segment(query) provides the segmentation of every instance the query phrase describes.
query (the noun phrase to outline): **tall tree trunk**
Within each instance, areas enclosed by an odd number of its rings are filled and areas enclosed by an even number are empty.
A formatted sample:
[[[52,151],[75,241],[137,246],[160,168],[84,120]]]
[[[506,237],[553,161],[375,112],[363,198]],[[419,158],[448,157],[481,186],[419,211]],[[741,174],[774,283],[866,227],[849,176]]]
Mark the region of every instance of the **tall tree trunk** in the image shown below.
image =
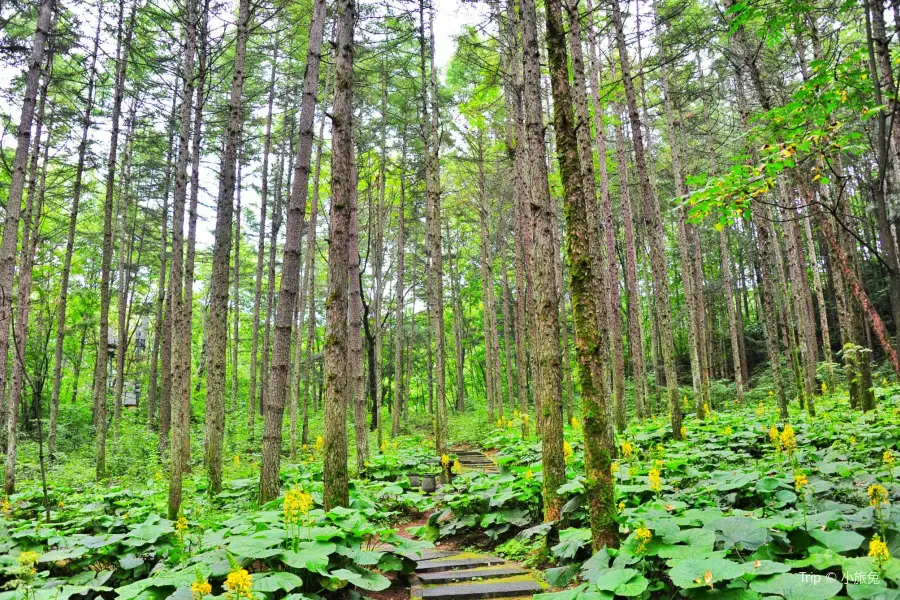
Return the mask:
[[[588,203],[595,204],[595,196],[587,194],[584,185],[585,169],[580,163],[579,149],[587,155],[576,139],[576,120],[572,108],[572,97],[568,77],[568,62],[561,0],[547,0],[547,45],[554,105],[554,122],[558,147],[557,155],[564,188],[566,227],[566,245],[573,304],[573,312],[585,433],[585,490],[588,501],[593,547],[597,551],[604,547],[615,547],[618,543],[614,488],[610,467],[614,447],[608,445],[609,418],[610,412],[606,375],[609,344],[607,315],[608,295],[596,294],[601,287],[595,279],[601,263],[595,262],[599,252],[590,246],[601,242],[592,225]],[[545,410],[543,443],[558,435],[557,445],[562,445],[562,423],[553,417],[561,417],[561,410],[555,415]],[[587,110],[578,118],[578,127],[589,129]]]
[[[366,424],[366,397],[364,383],[364,374],[362,338],[362,309],[358,214],[358,196],[354,187],[350,200],[348,273],[349,281],[349,350],[347,355],[349,379],[349,390],[348,397],[354,409],[354,415],[357,473],[362,474],[369,456],[368,441],[368,430]],[[355,162],[351,169],[356,173]],[[353,181],[358,180],[353,176]]]
[[[115,86],[111,122],[110,146],[108,158],[104,210],[104,227],[101,269],[100,312],[98,346],[96,355],[94,389],[93,395],[96,418],[97,439],[96,478],[101,479],[106,477],[106,453],[107,371],[109,316],[113,223],[113,209],[118,150],[119,125],[123,100],[128,59],[137,9],[137,5],[133,4],[126,29],[122,32],[122,20],[124,16],[124,0],[119,7],[119,33],[117,45]]]
[[[434,348],[435,391],[434,432],[436,453],[440,456],[446,453],[446,392],[445,345],[443,299],[443,286],[440,169],[439,159],[440,149],[436,68],[434,64],[434,44],[433,13],[429,17],[429,46],[430,68],[426,69],[425,9],[424,0],[420,4],[420,58],[425,149],[426,201],[427,254],[430,264],[427,275],[427,297]]]
[[[297,301],[301,260],[302,235],[308,194],[313,138],[313,131],[319,75],[319,67],[326,14],[324,0],[316,0],[313,6],[305,75],[302,89],[299,122],[299,143],[288,203],[286,235],[278,300],[276,311],[274,345],[271,379],[264,418],[263,451],[260,479],[260,503],[276,498],[279,492],[283,418],[285,403],[289,388],[289,374],[293,316]]]
[[[10,339],[12,303],[16,256],[18,249],[18,229],[26,177],[26,170],[32,135],[32,122],[34,117],[42,67],[44,63],[47,41],[51,33],[51,20],[55,0],[41,0],[37,23],[26,73],[26,82],[18,128],[16,148],[10,176],[2,240],[0,244],[0,413],[5,408],[8,423],[13,419],[12,415],[17,409],[11,401],[4,408],[3,399],[5,391]],[[15,457],[11,460],[8,453],[6,474],[7,480],[7,496],[13,492]]]
[[[337,7],[335,78],[334,100],[332,114],[332,148],[330,230],[330,243],[328,267],[328,288],[326,309],[325,364],[325,445],[323,473],[324,485],[323,499],[326,510],[349,505],[347,461],[346,405],[347,391],[347,329],[349,241],[350,213],[356,188],[352,124],[354,27],[356,19],[355,0],[339,0]]]
[[[397,220],[397,237],[396,241],[397,255],[397,263],[395,279],[396,307],[395,326],[394,379],[395,385],[392,410],[392,437],[399,436],[401,413],[403,409],[404,385],[407,380],[403,372],[405,356],[404,350],[403,320],[405,289],[404,285],[405,255],[406,186],[405,178],[407,143],[406,133],[407,133],[405,122],[401,136],[402,144],[399,169],[400,193]]]
[[[23,228],[22,243],[22,260],[17,289],[17,314],[13,329],[13,360],[11,385],[8,399],[7,430],[7,450],[5,484],[5,493],[10,496],[15,490],[15,470],[17,455],[17,422],[25,378],[26,358],[25,353],[31,302],[31,293],[34,259],[43,201],[43,190],[37,191],[37,180],[38,160],[41,154],[41,142],[47,99],[47,92],[52,70],[53,49],[48,51],[35,122],[35,131],[29,171],[29,183],[27,192],[25,209],[22,213]],[[46,169],[46,149],[51,141],[48,135],[44,153],[44,169]]]
[[[238,405],[237,399],[239,390],[238,383],[239,348],[240,342],[240,271],[241,267],[240,250],[242,238],[241,223],[241,209],[242,173],[241,153],[238,149],[238,161],[236,179],[235,202],[235,214],[233,280],[232,316],[233,320],[231,368],[231,412],[236,412]]]
[[[207,327],[208,340],[206,389],[207,423],[210,433],[205,459],[210,479],[210,494],[217,494],[221,489],[222,442],[224,431],[228,290],[228,283],[233,226],[232,222],[238,145],[241,139],[243,128],[243,95],[246,49],[249,33],[251,5],[249,0],[240,0],[238,7],[236,45],[229,102],[225,144],[220,170],[220,180],[209,292],[210,296]]]
[[[276,263],[278,237],[283,219],[282,201],[285,149],[277,153],[278,161],[275,171],[275,191],[268,251],[266,297],[265,312],[260,381],[260,411],[264,416],[269,382],[269,361],[271,350],[272,335],[271,330],[275,309]],[[293,131],[288,136],[292,137]],[[287,145],[287,139],[283,143]]]
[[[615,35],[626,98],[639,183],[643,204],[643,215],[649,248],[653,284],[655,312],[658,323],[660,345],[665,369],[669,408],[671,413],[672,436],[676,439],[681,439],[682,412],[678,397],[677,372],[669,301],[669,287],[665,251],[665,238],[658,199],[655,203],[651,194],[640,115],[638,111],[623,27],[623,22],[618,0],[613,0],[611,4]]]
[[[276,74],[278,45],[274,43],[268,97],[266,123],[263,151],[260,196],[260,219],[256,266],[252,325],[249,391],[248,408],[248,422],[251,438],[255,429],[255,419],[257,408],[262,409],[262,401],[261,396],[257,405],[257,391],[259,371],[258,362],[260,313],[262,297],[262,283],[264,264],[268,192],[269,162],[272,143],[272,118],[274,98],[274,89]]]
[[[313,186],[310,217],[308,225],[307,238],[306,267],[304,271],[308,280],[309,299],[306,367],[304,375],[302,432],[300,441],[304,445],[308,444],[309,414],[309,399],[314,367],[316,321],[315,307],[316,291],[316,233],[319,204],[319,190],[324,138],[325,115],[324,110],[320,123],[316,152],[316,160],[313,178]],[[329,92],[329,86],[326,85],[325,94]],[[301,302],[301,311],[305,308]]]
[[[172,181],[172,167],[174,148],[173,138],[179,98],[178,87],[179,80],[176,81],[168,123],[167,138],[167,150],[161,213],[160,250],[160,264],[159,281],[157,285],[157,292],[154,339],[151,354],[150,377],[148,396],[148,430],[152,430],[154,426],[157,412],[160,394],[159,382],[162,358],[163,340],[165,336],[167,316],[164,311],[167,303],[167,292],[166,281],[168,258],[167,249],[169,205],[169,193]]]
[[[173,197],[172,249],[170,263],[169,308],[172,324],[170,329],[171,371],[169,406],[162,406],[159,446],[161,455],[168,441],[168,430],[171,425],[170,479],[168,501],[168,514],[171,519],[177,518],[180,508],[184,467],[189,457],[185,455],[187,434],[184,417],[189,415],[189,408],[183,405],[190,400],[183,393],[183,379],[180,388],[178,371],[183,369],[186,362],[183,355],[186,346],[180,341],[184,331],[191,329],[182,322],[185,317],[184,302],[184,228],[188,179],[189,145],[191,137],[191,110],[195,83],[194,60],[197,49],[197,4],[192,0],[186,4],[183,20],[184,40],[183,62],[181,66],[182,92],[179,120],[179,146],[175,171],[175,183]]]
[[[83,186],[83,178],[86,161],[88,137],[91,129],[96,79],[96,67],[100,37],[101,26],[103,19],[103,3],[98,1],[98,14],[91,55],[85,102],[75,175],[72,193],[68,227],[60,287],[54,360],[48,443],[48,452],[51,462],[55,457],[58,411],[59,407],[65,337],[67,332],[66,324],[68,292],[77,222]]]
[[[565,463],[563,455],[561,389],[561,364],[558,320],[559,310],[559,298],[555,283],[554,230],[556,226],[556,212],[550,198],[540,91],[540,68],[537,29],[537,13],[534,0],[521,0],[521,18],[523,27],[525,132],[527,140],[533,235],[532,280],[534,284],[534,339],[533,355],[536,359],[537,373],[535,380],[535,407],[539,412],[536,420],[542,436],[544,515],[545,522],[554,522],[560,519],[563,499],[556,490],[565,482]]]

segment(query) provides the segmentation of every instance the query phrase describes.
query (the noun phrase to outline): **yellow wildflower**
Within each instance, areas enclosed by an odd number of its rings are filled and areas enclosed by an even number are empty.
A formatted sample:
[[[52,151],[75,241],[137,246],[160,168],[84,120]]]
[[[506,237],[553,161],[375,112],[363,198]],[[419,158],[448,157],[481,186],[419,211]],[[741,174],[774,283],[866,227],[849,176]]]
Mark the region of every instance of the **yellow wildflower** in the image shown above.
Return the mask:
[[[611,474],[614,475],[618,473],[620,471],[620,467],[618,462],[617,461],[613,461],[610,468],[611,470]]]
[[[686,395],[684,396],[683,397],[683,405],[686,410],[689,406],[688,399]]]
[[[723,432],[724,436],[727,436],[725,437],[732,435],[733,431],[731,426],[726,426],[726,427]]]
[[[573,450],[571,446],[568,441],[564,441],[563,448],[564,460],[568,461],[573,455]]]
[[[225,585],[227,591],[226,598],[251,598],[252,575],[248,573],[245,569],[238,569],[228,574]]]
[[[212,588],[210,584],[205,580],[200,581],[195,581],[191,584],[191,588],[192,596],[193,600],[200,600],[205,596],[211,594]]]
[[[64,508],[64,504],[62,500],[60,500],[57,505],[58,509],[62,509]]]
[[[762,402],[760,401],[757,408],[755,412],[757,416],[762,416],[765,412],[765,408]]]
[[[822,382],[821,386],[821,390],[823,395],[827,394],[827,392],[828,388],[826,383],[824,382]]]
[[[499,428],[503,428],[503,421],[502,417],[497,420],[497,427]]]
[[[776,426],[772,425],[769,431],[769,438],[772,444],[775,446],[776,450],[780,451],[781,447],[780,435],[778,430]]]
[[[680,430],[680,434],[682,439],[685,439],[687,436],[687,430],[685,426],[682,426]]]
[[[704,415],[705,414],[709,414],[711,411],[708,403],[704,403],[703,408]]]
[[[895,458],[891,450],[886,450],[883,455],[883,462],[885,466],[889,468],[889,469],[893,467],[895,462]]]
[[[463,472],[463,467],[460,461],[458,459],[454,461],[453,467],[453,471],[459,474]]]
[[[4,515],[8,515],[10,513],[11,509],[10,503],[8,498],[4,498],[2,506],[2,511]]]
[[[526,425],[529,423],[529,415],[530,414],[526,413],[522,415],[523,420]]]
[[[155,476],[154,475],[156,482],[161,482],[162,480],[162,475],[160,471],[156,471]]]
[[[620,512],[624,511],[625,507],[625,503],[622,501],[620,501],[617,507],[619,512]]]
[[[870,500],[870,506],[877,508],[883,504],[886,505],[889,503],[887,490],[881,484],[875,484],[870,486],[869,487],[867,492]]]
[[[622,452],[626,459],[630,459],[634,453],[634,448],[631,443],[626,441],[627,442],[623,442],[621,446]]]
[[[662,485],[661,481],[660,470],[656,468],[650,470],[648,477],[648,480],[651,490],[656,493],[660,493]]]
[[[514,418],[518,418],[519,416],[519,412],[518,410],[514,410],[513,414]]]
[[[638,541],[637,551],[639,554],[645,552],[647,543],[652,539],[653,535],[651,531],[647,527],[641,526],[635,533],[636,538]]]
[[[450,463],[450,459],[448,455],[444,453],[441,457],[441,464],[443,467],[447,467]]]
[[[397,441],[393,441],[392,446],[392,448],[395,452],[397,449],[398,451],[399,445]]]
[[[31,551],[25,551],[20,553],[17,559],[18,564],[22,566],[33,566],[38,562],[39,558],[39,554],[35,552]]]
[[[507,421],[507,429],[511,429],[515,426],[514,425],[512,421]]]
[[[794,487],[797,492],[802,492],[808,484],[808,480],[806,475],[800,471],[794,471]]]
[[[790,455],[797,447],[794,431],[790,423],[786,423],[780,436],[781,446],[786,453]]]
[[[176,523],[176,530],[180,535],[184,535],[189,529],[189,525],[187,520],[182,514],[178,519]]]
[[[580,423],[577,417],[573,416],[571,419],[571,425],[573,429],[578,430],[580,427]]]
[[[241,463],[240,456],[237,454],[235,454],[233,458],[233,460],[234,466],[239,468],[240,466],[240,461]]]
[[[888,387],[889,385],[888,379],[884,378],[882,380],[882,386],[884,387]]]
[[[323,435],[319,435],[316,440],[315,445],[315,449],[320,452],[324,450],[325,445],[325,441]]]
[[[305,492],[298,487],[294,487],[285,494],[283,505],[284,520],[286,524],[296,524],[300,522],[302,517],[306,517],[313,505],[313,500],[311,494]]]
[[[880,537],[877,533],[870,542],[870,548],[868,554],[868,556],[874,559],[874,561],[879,568],[883,567],[884,563],[890,560],[891,556],[887,545]]]
[[[533,470],[529,469],[524,474],[525,479],[532,479],[534,476]]]
[[[850,445],[856,445],[857,441],[856,437],[852,435],[850,437],[849,435],[848,441]]]
[[[638,469],[636,465],[632,465],[634,466],[629,467],[628,473],[629,477],[633,477],[637,475],[638,471]]]

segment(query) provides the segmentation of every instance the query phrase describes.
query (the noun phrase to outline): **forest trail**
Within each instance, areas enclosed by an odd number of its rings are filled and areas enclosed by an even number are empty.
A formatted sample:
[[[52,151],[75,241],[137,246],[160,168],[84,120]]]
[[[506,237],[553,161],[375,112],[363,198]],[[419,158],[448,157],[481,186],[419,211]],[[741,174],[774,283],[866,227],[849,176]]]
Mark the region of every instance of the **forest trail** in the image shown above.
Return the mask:
[[[489,457],[479,450],[474,450],[466,448],[456,448],[449,451],[457,456],[460,463],[464,469],[475,469],[480,470],[486,473],[499,473],[499,470],[495,462]]]

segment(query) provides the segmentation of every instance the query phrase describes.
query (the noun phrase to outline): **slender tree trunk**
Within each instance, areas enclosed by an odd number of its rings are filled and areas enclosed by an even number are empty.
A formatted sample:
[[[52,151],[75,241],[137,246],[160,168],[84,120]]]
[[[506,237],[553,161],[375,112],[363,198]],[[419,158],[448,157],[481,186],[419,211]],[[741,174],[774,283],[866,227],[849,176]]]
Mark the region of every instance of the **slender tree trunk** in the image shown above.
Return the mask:
[[[540,91],[540,68],[537,29],[537,12],[534,0],[521,0],[521,18],[523,27],[525,132],[527,141],[531,195],[531,219],[533,241],[532,280],[534,284],[534,339],[533,355],[536,359],[537,373],[535,380],[535,407],[539,412],[536,420],[542,436],[544,515],[545,522],[554,522],[560,519],[563,499],[556,490],[565,482],[565,462],[563,457],[560,347],[558,322],[559,298],[555,283],[554,232],[556,225],[556,213],[550,198]]]
[[[207,427],[211,429],[205,459],[210,480],[210,494],[216,494],[221,490],[222,456],[222,444],[224,429],[228,292],[228,274],[232,241],[232,222],[238,146],[241,139],[243,128],[243,91],[245,75],[245,60],[251,14],[250,0],[240,0],[238,5],[236,46],[229,102],[225,144],[220,170],[220,180],[209,292],[210,296],[207,327],[208,342],[206,387],[207,417]]]
[[[263,153],[260,195],[260,219],[255,281],[251,344],[250,372],[248,410],[248,426],[252,438],[255,427],[255,418],[257,407],[262,408],[262,398],[257,405],[257,390],[259,371],[258,363],[260,312],[262,296],[262,283],[264,264],[268,190],[269,157],[271,153],[272,139],[272,119],[278,48],[276,43],[273,50],[267,109],[266,124]]]
[[[48,441],[48,454],[52,463],[55,457],[58,411],[59,407],[63,360],[63,350],[67,331],[66,324],[68,292],[77,222],[83,186],[83,178],[86,161],[88,137],[91,129],[96,79],[96,67],[100,37],[100,31],[103,18],[103,3],[98,1],[98,14],[91,55],[85,102],[75,175],[72,193],[64,260],[60,285],[53,373],[53,383],[50,410],[50,417]]]
[[[354,0],[339,0],[337,7],[335,78],[335,88],[332,115],[332,148],[330,230],[330,245],[328,267],[328,301],[326,305],[325,371],[325,454],[323,471],[324,487],[323,497],[326,510],[349,505],[346,420],[347,404],[347,306],[350,213],[356,188],[352,124],[354,27],[356,18],[356,6]]]
[[[233,297],[232,301],[233,321],[231,368],[231,411],[236,413],[238,406],[238,378],[240,331],[240,270],[241,266],[240,251],[242,238],[241,223],[241,198],[242,170],[241,153],[239,149],[236,180],[235,201],[235,235],[232,291]]]
[[[399,166],[400,192],[397,220],[397,263],[395,279],[396,306],[395,327],[394,379],[395,383],[392,412],[392,437],[399,436],[401,414],[403,410],[404,386],[407,380],[403,372],[405,356],[404,350],[403,320],[405,289],[404,284],[405,258],[405,251],[406,189],[405,178],[407,143],[406,133],[406,124],[404,123],[401,139],[402,139],[401,162]]]
[[[658,323],[661,352],[665,368],[668,397],[668,404],[671,414],[672,435],[676,439],[681,439],[682,412],[678,397],[677,372],[669,300],[669,287],[665,253],[665,238],[659,204],[652,199],[644,147],[644,142],[640,116],[638,111],[624,34],[623,23],[618,0],[613,0],[611,4],[615,35],[625,92],[635,156],[635,160],[643,203],[643,215],[650,251],[651,271],[653,284],[655,312]]]
[[[4,408],[3,399],[5,392],[10,339],[13,287],[18,240],[18,229],[26,177],[26,170],[32,135],[32,122],[34,117],[41,74],[48,39],[51,33],[51,19],[54,7],[54,0],[42,0],[39,8],[38,19],[26,73],[26,82],[18,128],[16,149],[12,165],[6,205],[6,213],[0,250],[0,413],[5,408],[8,424],[17,417],[17,407],[11,402]],[[8,453],[6,474],[7,480],[6,491],[8,495],[14,492],[14,477],[15,457]],[[16,435],[13,427],[12,435]]]
[[[349,392],[348,397],[354,409],[354,416],[356,451],[356,466],[358,474],[362,474],[369,456],[368,441],[368,430],[366,426],[366,398],[364,382],[362,335],[362,307],[358,223],[358,197],[354,187],[350,198],[348,274],[349,280],[349,335],[347,356],[349,379]],[[356,164],[351,167],[356,173]],[[353,181],[357,181],[354,175]]]
[[[152,430],[156,416],[159,393],[159,381],[164,333],[166,329],[165,322],[168,318],[165,314],[166,299],[167,295],[166,280],[168,259],[167,248],[169,206],[168,202],[172,176],[172,166],[174,146],[173,138],[178,104],[178,79],[176,84],[172,100],[172,106],[170,112],[167,135],[168,146],[166,158],[166,168],[164,176],[163,199],[161,210],[160,255],[160,271],[157,292],[154,339],[151,354],[150,377],[148,396],[148,430]]]
[[[98,346],[96,356],[94,390],[93,394],[96,419],[97,437],[96,478],[101,479],[106,477],[106,457],[107,369],[110,289],[112,249],[114,192],[118,153],[119,124],[124,93],[127,65],[137,8],[136,4],[132,4],[131,12],[126,29],[123,34],[121,24],[124,11],[124,0],[119,9],[120,32],[116,55],[116,75],[112,114],[111,119],[112,123],[107,171],[104,210],[104,229],[101,268],[100,312]]]
[[[187,3],[183,22],[184,38],[183,62],[181,66],[182,94],[179,118],[179,146],[175,171],[175,184],[173,196],[172,251],[170,263],[169,305],[167,309],[171,316],[170,341],[171,356],[170,369],[169,406],[162,406],[159,446],[161,455],[167,443],[169,427],[172,428],[168,514],[171,519],[177,518],[180,508],[184,467],[189,457],[185,455],[187,435],[184,416],[189,416],[189,407],[184,406],[190,399],[184,395],[183,375],[178,374],[190,360],[185,361],[183,354],[186,346],[180,341],[184,331],[191,329],[182,323],[185,317],[184,300],[184,229],[188,179],[189,145],[191,137],[191,109],[195,83],[194,60],[197,49],[197,4],[192,0]]]
[[[284,173],[284,163],[285,151],[277,152],[279,160],[275,170],[275,188],[272,221],[268,251],[266,297],[265,312],[260,381],[260,411],[264,416],[269,382],[269,364],[272,334],[271,330],[275,307],[276,253],[279,232],[283,221],[282,202],[282,185]]]
[[[316,233],[319,205],[319,189],[323,149],[325,116],[323,115],[320,124],[316,152],[316,160],[313,181],[313,192],[307,236],[306,266],[305,271],[308,282],[309,296],[307,346],[307,362],[304,379],[303,402],[303,416],[301,442],[304,445],[308,444],[309,414],[309,399],[314,367],[316,316],[315,312],[316,286],[315,270],[316,264]],[[326,85],[325,94],[330,91]],[[301,311],[305,308],[301,304]]]
[[[34,260],[43,201],[43,190],[37,191],[37,178],[38,160],[41,154],[41,140],[44,122],[53,53],[52,49],[48,51],[35,121],[35,131],[29,171],[30,173],[25,209],[22,213],[23,228],[22,251],[22,262],[18,280],[17,293],[18,300],[16,320],[13,329],[13,360],[11,385],[8,399],[7,430],[7,449],[5,483],[5,491],[8,496],[15,492],[15,471],[17,455],[17,422],[25,378],[26,360],[25,352],[31,303],[31,294]],[[47,154],[44,150],[44,168],[45,170]],[[50,144],[49,134],[44,149]]]

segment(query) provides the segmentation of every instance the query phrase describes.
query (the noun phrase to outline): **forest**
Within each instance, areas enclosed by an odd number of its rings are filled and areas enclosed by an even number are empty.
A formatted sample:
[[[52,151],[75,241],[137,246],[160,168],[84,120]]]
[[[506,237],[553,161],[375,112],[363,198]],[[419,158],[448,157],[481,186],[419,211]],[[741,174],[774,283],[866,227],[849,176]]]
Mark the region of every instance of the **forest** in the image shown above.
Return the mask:
[[[900,443],[900,2],[879,0],[0,0],[0,405],[3,490],[0,496],[0,600],[522,600],[900,598]]]

